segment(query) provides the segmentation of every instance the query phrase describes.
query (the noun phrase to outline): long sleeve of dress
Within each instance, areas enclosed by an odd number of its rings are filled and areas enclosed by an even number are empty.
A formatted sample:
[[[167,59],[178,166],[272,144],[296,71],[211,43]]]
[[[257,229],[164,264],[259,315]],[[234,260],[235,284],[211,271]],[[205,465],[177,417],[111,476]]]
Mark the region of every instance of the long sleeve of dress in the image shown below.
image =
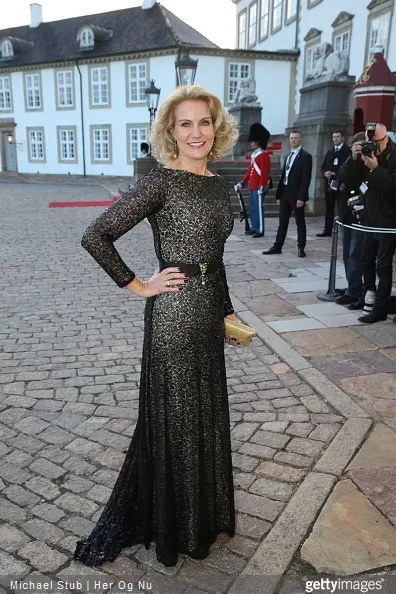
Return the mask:
[[[225,295],[224,304],[224,316],[234,313],[234,310],[229,293],[229,288],[227,283],[225,267],[224,262],[222,262],[221,265],[220,272],[222,276],[223,280],[224,288],[224,297]]]
[[[166,189],[163,183],[163,178],[158,174],[158,170],[153,170],[137,182],[135,186],[123,195],[119,200],[109,207],[96,219],[87,228],[81,240],[81,244],[119,287],[125,287],[134,279],[135,274],[122,259],[115,247],[114,242],[145,218],[161,209],[164,203]]]

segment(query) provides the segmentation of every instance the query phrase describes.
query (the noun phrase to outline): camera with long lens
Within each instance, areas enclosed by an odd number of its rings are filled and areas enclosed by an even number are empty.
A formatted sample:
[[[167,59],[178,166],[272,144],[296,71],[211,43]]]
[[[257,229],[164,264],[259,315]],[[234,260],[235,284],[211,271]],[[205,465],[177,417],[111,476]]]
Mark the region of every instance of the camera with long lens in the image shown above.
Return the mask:
[[[376,127],[376,123],[366,123],[366,136],[367,140],[362,144],[362,155],[369,157],[371,157],[373,153],[376,153],[377,147],[376,142],[372,140],[375,134]]]

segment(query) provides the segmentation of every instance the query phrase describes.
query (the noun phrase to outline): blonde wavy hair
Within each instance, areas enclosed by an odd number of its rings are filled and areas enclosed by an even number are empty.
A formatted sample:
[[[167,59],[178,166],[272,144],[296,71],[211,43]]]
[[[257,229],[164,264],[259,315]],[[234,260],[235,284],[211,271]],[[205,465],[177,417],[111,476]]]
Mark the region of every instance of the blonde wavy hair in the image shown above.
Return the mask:
[[[208,103],[215,131],[215,139],[214,144],[208,156],[208,160],[215,161],[226,155],[231,147],[235,144],[239,136],[236,118],[230,115],[224,108],[219,98],[207,88],[195,84],[184,86],[179,86],[170,94],[160,107],[150,135],[150,141],[154,155],[160,163],[165,164],[173,161],[175,152],[173,132],[175,125],[175,111],[179,104],[187,100],[202,100]]]

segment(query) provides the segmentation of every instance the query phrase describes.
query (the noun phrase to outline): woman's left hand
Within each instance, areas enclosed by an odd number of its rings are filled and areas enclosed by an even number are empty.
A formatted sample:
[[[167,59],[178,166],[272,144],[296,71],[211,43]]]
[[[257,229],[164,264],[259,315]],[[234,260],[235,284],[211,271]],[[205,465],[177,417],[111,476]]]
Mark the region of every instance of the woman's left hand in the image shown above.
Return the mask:
[[[237,322],[238,322],[238,321],[237,317],[235,313],[231,313],[233,314],[230,314],[226,316],[225,317],[232,320],[232,321]]]

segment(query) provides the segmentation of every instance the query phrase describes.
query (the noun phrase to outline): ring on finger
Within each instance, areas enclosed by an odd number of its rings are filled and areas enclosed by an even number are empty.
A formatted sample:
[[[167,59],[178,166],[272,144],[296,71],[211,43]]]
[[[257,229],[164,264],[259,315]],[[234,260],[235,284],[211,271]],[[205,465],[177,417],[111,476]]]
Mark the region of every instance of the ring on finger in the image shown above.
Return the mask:
[[[170,280],[167,280],[165,284],[166,287],[170,287]]]

